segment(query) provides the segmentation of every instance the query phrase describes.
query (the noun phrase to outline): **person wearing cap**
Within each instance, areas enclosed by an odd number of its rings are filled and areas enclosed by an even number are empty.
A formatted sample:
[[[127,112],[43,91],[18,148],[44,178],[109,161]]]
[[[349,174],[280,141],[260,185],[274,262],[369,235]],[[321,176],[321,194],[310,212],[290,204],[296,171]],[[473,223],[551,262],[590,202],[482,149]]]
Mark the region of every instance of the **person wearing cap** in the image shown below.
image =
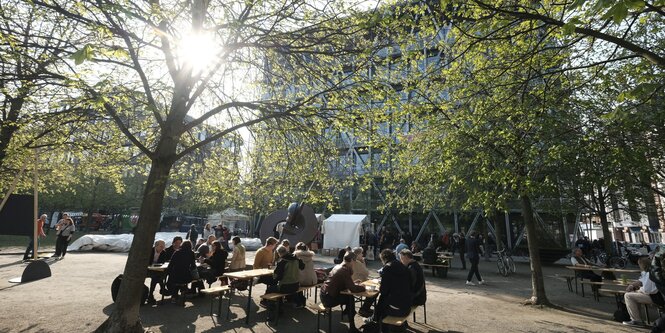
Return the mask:
[[[352,279],[352,264],[355,258],[354,252],[348,252],[343,256],[343,261],[324,283],[321,288],[320,295],[321,301],[326,308],[331,308],[340,305],[346,305],[345,313],[348,315],[349,323],[349,332],[355,333],[359,332],[355,325],[354,319],[355,315],[355,306],[353,296],[341,294],[341,291],[348,290],[353,293],[365,291],[365,287],[354,283]]]

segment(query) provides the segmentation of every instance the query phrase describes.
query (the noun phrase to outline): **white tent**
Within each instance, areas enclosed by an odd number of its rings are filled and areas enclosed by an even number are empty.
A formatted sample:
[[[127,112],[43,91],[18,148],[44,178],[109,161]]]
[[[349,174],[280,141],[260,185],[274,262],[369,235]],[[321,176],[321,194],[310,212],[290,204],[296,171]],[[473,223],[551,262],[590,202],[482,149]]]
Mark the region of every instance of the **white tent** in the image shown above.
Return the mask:
[[[366,215],[356,214],[334,214],[323,221],[322,232],[324,235],[324,240],[323,244],[325,249],[338,248],[343,248],[347,246],[355,247],[359,246],[359,239],[363,222],[365,222],[367,217]]]

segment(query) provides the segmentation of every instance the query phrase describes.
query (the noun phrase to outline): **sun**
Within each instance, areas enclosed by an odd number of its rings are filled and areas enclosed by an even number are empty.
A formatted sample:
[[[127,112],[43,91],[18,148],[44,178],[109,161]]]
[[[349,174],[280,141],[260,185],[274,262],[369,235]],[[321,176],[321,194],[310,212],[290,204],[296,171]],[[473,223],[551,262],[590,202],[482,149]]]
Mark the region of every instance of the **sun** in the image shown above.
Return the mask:
[[[211,33],[201,32],[196,33],[192,33],[185,36],[177,43],[177,56],[179,64],[183,67],[188,66],[192,66],[192,69],[195,74],[200,74],[212,68],[217,62],[219,48],[216,43],[214,37]]]

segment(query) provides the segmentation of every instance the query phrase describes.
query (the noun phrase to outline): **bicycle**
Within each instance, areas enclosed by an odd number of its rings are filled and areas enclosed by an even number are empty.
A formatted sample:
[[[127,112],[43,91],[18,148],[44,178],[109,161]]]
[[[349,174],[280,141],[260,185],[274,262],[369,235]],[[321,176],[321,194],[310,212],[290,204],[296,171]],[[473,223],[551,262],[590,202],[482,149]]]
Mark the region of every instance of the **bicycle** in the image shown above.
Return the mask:
[[[628,261],[626,257],[618,256],[614,255],[610,256],[604,251],[600,251],[597,255],[597,263],[601,266],[605,266],[615,268],[624,269]]]
[[[506,251],[505,247],[503,250],[494,252],[498,258],[497,263],[498,273],[504,276],[508,276],[511,273],[516,273],[516,266],[510,254]]]

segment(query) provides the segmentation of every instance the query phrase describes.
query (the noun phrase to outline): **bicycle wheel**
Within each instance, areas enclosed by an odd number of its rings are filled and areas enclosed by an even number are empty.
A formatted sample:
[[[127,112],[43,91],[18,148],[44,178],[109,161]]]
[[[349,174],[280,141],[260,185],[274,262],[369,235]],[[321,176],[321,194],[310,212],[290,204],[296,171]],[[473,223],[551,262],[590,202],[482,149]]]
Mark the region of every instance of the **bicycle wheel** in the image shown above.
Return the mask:
[[[504,276],[506,276],[506,268],[504,264],[503,259],[500,257],[497,261],[497,263],[498,273]]]
[[[517,272],[516,271],[516,267],[515,263],[512,258],[513,257],[506,257],[506,265],[509,271],[513,273]]]
[[[621,269],[625,268],[625,267],[627,263],[626,259],[622,257],[611,257],[609,263],[610,261],[610,267]]]
[[[624,259],[620,257],[611,257],[609,260],[609,267],[618,268],[624,268],[626,264],[625,259]]]

